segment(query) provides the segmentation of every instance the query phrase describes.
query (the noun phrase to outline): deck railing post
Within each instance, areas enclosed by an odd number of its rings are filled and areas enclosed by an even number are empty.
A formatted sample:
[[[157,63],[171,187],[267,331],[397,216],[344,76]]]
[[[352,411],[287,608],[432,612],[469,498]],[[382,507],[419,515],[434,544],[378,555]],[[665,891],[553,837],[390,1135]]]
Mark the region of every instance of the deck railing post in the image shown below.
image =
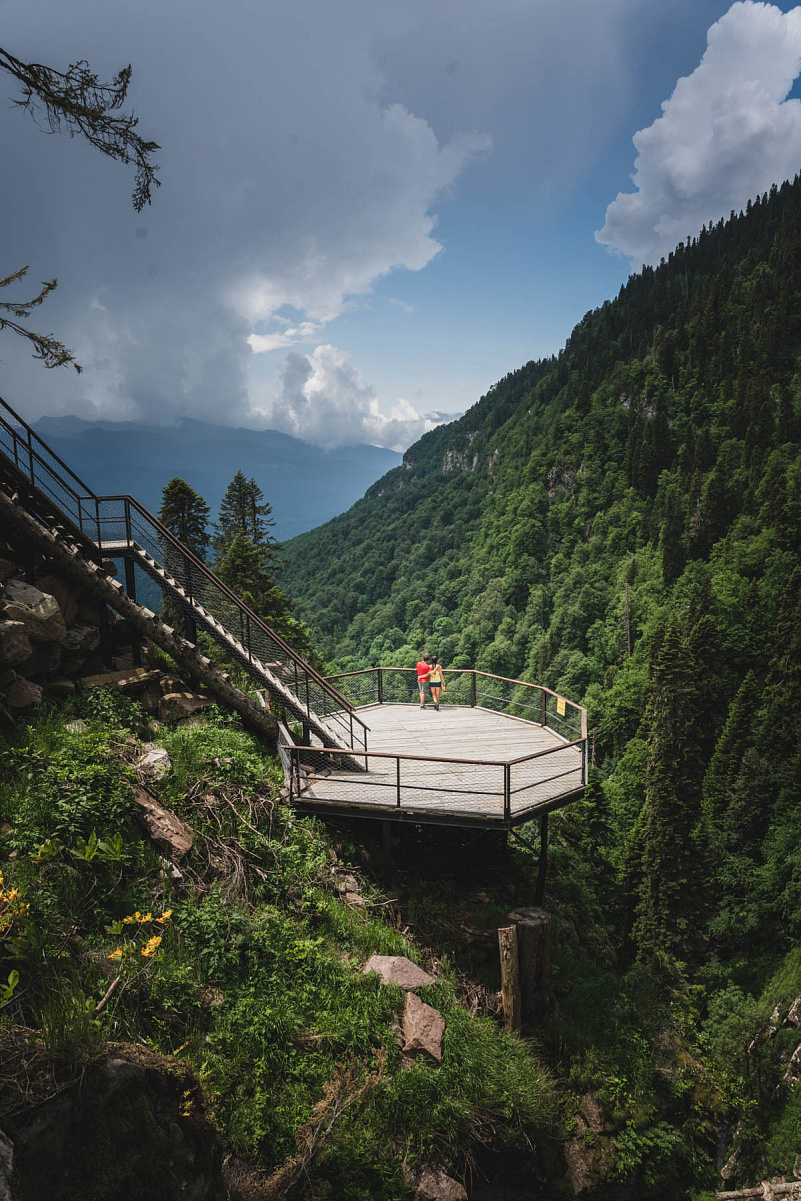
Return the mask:
[[[383,704],[383,671],[380,666],[377,670],[377,695],[379,704]]]
[[[476,672],[474,668],[471,671],[471,702],[470,700],[471,707],[475,707],[477,698],[476,685]]]
[[[400,772],[400,758],[399,755],[396,759],[396,779],[397,801],[397,807],[401,808],[401,795]]]
[[[547,703],[545,690],[541,689],[541,724],[545,729],[547,714],[546,703]]]
[[[35,484],[34,471],[34,462],[32,441],[30,429],[28,430],[27,437],[29,467],[30,479],[31,484]]]
[[[511,821],[511,766],[507,763],[503,768],[504,774],[504,821]]]
[[[124,504],[125,537],[128,548],[130,548],[132,544],[132,532],[130,508],[130,503],[126,500]]]
[[[102,539],[101,532],[100,513],[99,500],[96,496],[95,501],[95,517],[97,532],[97,544],[99,549],[102,549]],[[128,507],[128,501],[125,502],[127,513]]]

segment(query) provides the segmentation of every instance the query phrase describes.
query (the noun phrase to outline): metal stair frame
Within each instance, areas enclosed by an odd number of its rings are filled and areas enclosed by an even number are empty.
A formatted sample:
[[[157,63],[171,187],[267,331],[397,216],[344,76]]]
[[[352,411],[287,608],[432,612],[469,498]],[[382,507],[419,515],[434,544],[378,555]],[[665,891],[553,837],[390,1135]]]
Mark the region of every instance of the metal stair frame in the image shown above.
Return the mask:
[[[147,573],[164,593],[178,602],[194,623],[208,633],[242,669],[302,723],[306,738],[312,731],[325,747],[366,751],[369,727],[354,713],[352,704],[321,676],[234,593],[215,573],[131,496],[98,496],[48,446],[0,397],[0,470],[25,498],[25,505],[44,525],[75,544],[82,554],[96,562],[104,558],[123,558],[127,593],[135,601],[134,563]],[[197,596],[202,589],[220,613],[235,615],[240,626],[240,638]],[[151,547],[180,567],[183,580],[177,579],[142,542],[150,542]],[[267,665],[255,651],[261,644],[269,647],[277,661]],[[274,668],[291,675],[292,687]],[[363,767],[355,760],[351,770]]]

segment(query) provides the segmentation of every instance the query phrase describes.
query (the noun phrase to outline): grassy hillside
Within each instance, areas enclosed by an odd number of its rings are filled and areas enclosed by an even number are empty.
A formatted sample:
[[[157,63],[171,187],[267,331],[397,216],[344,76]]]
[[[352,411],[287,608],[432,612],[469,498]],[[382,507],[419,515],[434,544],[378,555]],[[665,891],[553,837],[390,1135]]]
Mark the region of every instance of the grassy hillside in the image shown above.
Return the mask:
[[[464,1174],[480,1150],[523,1149],[533,1163],[552,1157],[563,1118],[561,1103],[536,1053],[473,1006],[455,969],[426,956],[438,979],[420,994],[445,1017],[443,1063],[401,1055],[396,1029],[405,994],[361,970],[371,953],[424,958],[387,900],[340,845],[315,820],[295,818],[277,796],[283,783],[277,760],[221,711],[192,724],[154,727],[137,702],[97,689],[62,708],[42,706],[15,729],[0,735],[3,838],[0,848],[0,978],[5,981],[0,1038],[3,1079],[0,1119],[5,1133],[17,1139],[31,1118],[109,1044],[120,1049],[143,1046],[194,1072],[195,1084],[184,1093],[184,1117],[203,1103],[229,1158],[229,1197],[245,1201],[292,1196],[395,1201],[411,1194],[403,1172],[431,1164]],[[167,772],[149,785],[161,804],[192,827],[195,842],[179,866],[143,834],[132,787],[143,738],[155,736],[170,758]],[[91,1163],[82,1164],[77,1191],[58,1193],[67,1201],[108,1201],[119,1196],[113,1150],[103,1132]],[[34,1061],[47,1077],[34,1106],[29,1079]],[[9,1039],[26,1048],[14,1073]],[[149,1196],[127,1180],[125,1197]],[[48,1121],[40,1118],[40,1137],[50,1144]]]

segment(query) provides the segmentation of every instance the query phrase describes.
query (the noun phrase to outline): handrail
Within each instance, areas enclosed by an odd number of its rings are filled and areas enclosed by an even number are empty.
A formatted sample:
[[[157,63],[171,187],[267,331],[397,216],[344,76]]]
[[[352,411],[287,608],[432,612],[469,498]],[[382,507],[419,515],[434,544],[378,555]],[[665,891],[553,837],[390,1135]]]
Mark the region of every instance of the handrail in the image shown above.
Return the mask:
[[[335,768],[337,756],[349,755],[348,749],[308,747],[287,741],[280,743],[280,753],[289,759],[290,802],[309,805],[319,813],[339,807],[402,813],[411,818],[422,811],[419,803],[404,798],[430,792],[433,772],[440,803],[433,807],[443,817],[476,815],[475,802],[492,798],[489,811],[484,806],[479,813],[484,819],[501,820],[508,828],[535,812],[546,812],[572,799],[587,785],[587,738],[581,738],[569,743],[562,743],[512,759],[482,759],[390,751],[350,750],[351,757],[364,760],[365,776],[357,781],[359,799],[347,795],[354,783],[353,776],[342,776]],[[530,762],[544,760],[544,768],[535,770],[534,778],[519,772]],[[402,766],[422,764],[425,775],[402,773]],[[369,767],[369,759],[376,759],[387,766]],[[447,798],[463,797],[462,805]],[[302,796],[308,787],[314,787],[307,797]],[[368,799],[371,788],[375,794],[372,800]],[[437,767],[445,770],[436,777]]]
[[[164,539],[208,579],[221,592],[245,614],[284,651],[295,664],[302,667],[305,672],[330,695],[342,704],[345,709],[350,710],[354,707],[330,682],[323,677],[300,655],[296,652],[252,610],[245,603],[237,594],[232,591],[208,565],[186,546],[133,497],[128,494],[98,496],[98,502],[121,502],[134,509],[155,527],[160,537]],[[365,728],[370,729],[354,712],[353,717]],[[131,537],[130,542],[136,541]]]
[[[496,680],[512,686],[535,690],[569,706],[579,717],[581,725],[581,739],[586,739],[588,735],[588,716],[586,708],[541,684],[505,677],[473,668],[443,668],[445,674],[455,676],[472,676],[474,681],[478,677],[489,680]],[[380,678],[383,673],[403,673],[410,675],[414,673],[414,667],[387,667],[379,666],[343,673],[333,674],[326,678],[329,682],[377,673]],[[382,698],[379,693],[379,704]]]
[[[0,437],[0,451],[28,481],[33,487],[46,494],[64,521],[85,539],[88,547],[103,552],[101,507],[115,502],[124,506],[125,546],[132,549],[137,544],[132,533],[131,510],[152,532],[162,551],[169,548],[180,557],[187,571],[203,577],[223,599],[237,611],[243,627],[247,623],[248,634],[240,639],[250,659],[254,656],[250,638],[251,626],[268,640],[294,669],[296,686],[300,672],[306,687],[305,711],[311,716],[309,685],[318,688],[338,710],[326,714],[330,718],[338,720],[337,713],[347,717],[352,743],[354,722],[362,728],[365,745],[369,726],[355,713],[353,704],[276,633],[220,579],[204,561],[187,547],[135,498],[129,495],[100,496],[93,491],[0,396],[0,431],[5,430],[10,439],[6,454]],[[305,706],[298,697],[301,712]],[[291,685],[281,682],[292,693]]]
[[[285,750],[327,755],[347,755],[360,758],[375,758],[398,759],[439,763],[467,764],[474,766],[501,767],[512,766],[584,744],[585,739],[581,738],[569,743],[561,743],[514,759],[490,760],[467,758],[413,754],[397,751],[384,752],[354,748],[331,748],[309,747],[298,744],[279,744]]]
[[[16,422],[23,426],[28,434],[29,439],[35,439],[59,465],[84,490],[84,497],[93,499],[97,499],[95,494],[83,480],[75,474],[36,432],[30,425],[26,422],[0,396],[0,406],[8,412]],[[14,434],[13,428],[9,430]]]

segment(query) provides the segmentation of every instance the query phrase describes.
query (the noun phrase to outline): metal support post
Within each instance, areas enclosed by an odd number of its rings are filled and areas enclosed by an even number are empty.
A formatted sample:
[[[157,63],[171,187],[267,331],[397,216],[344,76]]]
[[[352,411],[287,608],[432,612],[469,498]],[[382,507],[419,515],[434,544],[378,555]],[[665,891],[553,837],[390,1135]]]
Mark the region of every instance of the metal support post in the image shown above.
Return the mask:
[[[379,704],[383,704],[383,670],[379,667],[377,670],[377,695]]]
[[[111,635],[111,628],[106,605],[101,602],[100,609],[100,653],[105,666],[109,668],[113,668],[113,651]]]
[[[130,555],[124,555],[124,564],[125,589],[128,596],[131,600],[136,601],[136,587],[135,568],[134,563]],[[132,655],[134,666],[141,666],[141,641],[135,630],[132,635]]]
[[[511,821],[511,768],[509,764],[505,764],[503,769],[504,775],[504,784],[503,788],[504,796],[504,821]]]
[[[545,689],[541,689],[541,724],[545,729],[547,714],[546,705],[547,703]]]
[[[540,850],[536,888],[535,900],[536,906],[542,906],[544,898],[545,885],[547,862],[548,840],[548,814],[546,813],[540,818]]]
[[[471,672],[471,699],[470,703],[472,708],[476,706],[476,673],[474,669]]]
[[[384,885],[387,890],[391,889],[392,877],[392,823],[388,821],[382,821],[383,863]]]

